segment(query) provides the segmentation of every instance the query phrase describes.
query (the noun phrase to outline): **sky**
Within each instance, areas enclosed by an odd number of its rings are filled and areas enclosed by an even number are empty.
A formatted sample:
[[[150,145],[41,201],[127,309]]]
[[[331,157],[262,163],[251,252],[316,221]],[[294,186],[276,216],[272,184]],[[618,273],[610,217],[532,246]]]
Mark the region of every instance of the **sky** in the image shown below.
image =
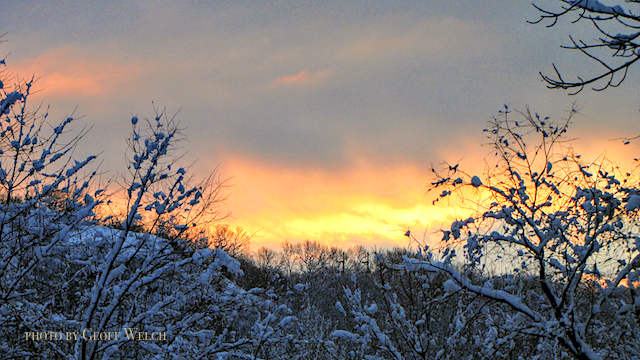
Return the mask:
[[[568,18],[553,28],[528,24],[540,15],[530,2],[506,0],[424,1],[116,1],[14,2],[2,13],[0,54],[13,74],[38,79],[31,103],[49,105],[51,119],[62,119],[68,115],[83,116],[80,125],[92,128],[77,150],[78,155],[99,154],[105,176],[118,176],[125,167],[124,154],[132,116],[153,117],[153,105],[177,116],[184,128],[183,159],[199,177],[217,169],[229,185],[224,208],[233,214],[223,221],[253,233],[252,246],[277,249],[283,241],[315,240],[329,245],[379,247],[409,244],[404,232],[409,228],[417,238],[432,241],[439,236],[437,230],[461,215],[462,210],[443,204],[434,207],[425,187],[432,179],[431,166],[447,161],[481,173],[481,162],[489,152],[482,130],[505,104],[520,110],[526,107],[556,119],[564,117],[575,102],[581,111],[571,131],[585,151],[596,155],[606,149],[622,156],[632,156],[610,139],[637,133],[640,104],[636,73],[631,73],[621,87],[603,92],[584,91],[575,96],[547,89],[538,72],[551,73],[553,62],[569,75],[590,67],[584,58],[559,47],[568,44],[570,33],[590,40],[597,36],[587,24],[570,25]],[[557,1],[537,1],[543,7],[556,7]]]

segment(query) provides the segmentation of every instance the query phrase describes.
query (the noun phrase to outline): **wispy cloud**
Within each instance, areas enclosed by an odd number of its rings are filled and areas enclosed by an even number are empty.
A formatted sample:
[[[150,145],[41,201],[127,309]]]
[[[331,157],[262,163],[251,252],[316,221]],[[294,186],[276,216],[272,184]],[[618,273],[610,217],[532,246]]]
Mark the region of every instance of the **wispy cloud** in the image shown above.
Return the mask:
[[[304,70],[294,75],[289,75],[280,77],[273,81],[273,85],[279,85],[302,84],[315,83],[328,77],[332,75],[333,72],[330,70],[326,70],[310,73]]]

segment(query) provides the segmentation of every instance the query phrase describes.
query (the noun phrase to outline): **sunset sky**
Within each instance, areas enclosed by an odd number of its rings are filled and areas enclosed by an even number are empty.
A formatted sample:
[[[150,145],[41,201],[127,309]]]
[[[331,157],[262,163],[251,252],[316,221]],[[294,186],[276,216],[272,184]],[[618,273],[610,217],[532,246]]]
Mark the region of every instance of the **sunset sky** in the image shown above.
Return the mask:
[[[566,21],[551,29],[526,23],[539,15],[528,1],[497,0],[453,1],[237,1],[177,2],[151,1],[53,2],[49,1],[17,2],[4,6],[0,33],[6,33],[0,52],[12,73],[39,78],[33,104],[50,104],[52,119],[60,119],[74,111],[91,130],[77,152],[83,155],[101,153],[101,169],[113,177],[125,168],[124,154],[131,116],[153,116],[152,102],[178,115],[189,141],[184,146],[186,164],[196,161],[192,171],[204,176],[218,165],[223,178],[231,178],[225,207],[234,215],[225,221],[256,233],[252,247],[266,246],[277,249],[282,241],[314,240],[345,247],[358,244],[369,246],[408,245],[405,231],[410,228],[418,238],[438,238],[437,229],[454,219],[461,211],[443,205],[434,208],[424,186],[431,180],[430,167],[445,160],[482,173],[481,161],[488,152],[482,129],[504,104],[521,109],[528,105],[536,111],[555,118],[564,117],[575,100],[583,115],[577,118],[572,131],[584,148],[595,155],[605,149],[628,156],[611,139],[638,133],[640,93],[637,89],[640,71],[631,72],[623,86],[600,93],[586,90],[576,96],[545,88],[538,71],[550,73],[554,62],[569,75],[584,67],[585,59],[559,47],[569,43],[569,34],[597,38],[586,23],[575,28]],[[557,1],[539,1],[538,5],[554,7]]]

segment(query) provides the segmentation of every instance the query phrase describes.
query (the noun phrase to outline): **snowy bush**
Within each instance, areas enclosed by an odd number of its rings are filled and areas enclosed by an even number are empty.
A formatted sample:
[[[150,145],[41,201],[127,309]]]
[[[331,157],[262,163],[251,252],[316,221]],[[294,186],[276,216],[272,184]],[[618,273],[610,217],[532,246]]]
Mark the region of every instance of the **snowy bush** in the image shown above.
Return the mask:
[[[9,88],[2,81],[0,123],[0,351],[2,358],[67,358],[81,359],[142,358],[255,358],[278,350],[282,339],[297,321],[289,309],[274,302],[271,294],[241,289],[233,280],[243,272],[238,261],[219,248],[210,248],[201,240],[206,228],[218,219],[221,183],[215,173],[196,185],[188,185],[194,181],[176,161],[174,144],[180,140],[180,129],[175,120],[157,111],[152,119],[131,118],[132,133],[129,139],[128,172],[119,182],[126,187],[120,191],[99,188],[91,182],[96,173],[85,169],[96,156],[78,160],[72,158],[73,150],[85,132],[81,132],[66,141],[73,116],[51,127],[46,114],[41,116],[27,107],[32,80]],[[106,215],[123,204],[126,211]]]
[[[413,261],[407,265],[444,271],[460,287],[469,292],[503,305],[511,313],[504,327],[514,333],[527,334],[538,341],[541,350],[558,348],[578,359],[623,358],[637,358],[640,353],[640,306],[640,298],[634,277],[640,267],[640,254],[635,197],[640,191],[632,174],[623,172],[603,157],[593,162],[585,162],[565,140],[565,134],[576,111],[572,110],[568,118],[559,123],[526,111],[515,118],[507,107],[487,128],[497,159],[494,167],[489,168],[481,183],[455,167],[433,181],[432,188],[446,188],[449,192],[444,197],[474,195],[478,210],[472,218],[456,222],[444,232],[441,261]],[[483,270],[488,263],[499,264],[499,272],[514,274],[534,282],[535,286],[515,284],[500,288],[488,276],[480,281],[469,278],[472,270]],[[459,272],[452,264],[458,253],[463,253],[466,267]]]

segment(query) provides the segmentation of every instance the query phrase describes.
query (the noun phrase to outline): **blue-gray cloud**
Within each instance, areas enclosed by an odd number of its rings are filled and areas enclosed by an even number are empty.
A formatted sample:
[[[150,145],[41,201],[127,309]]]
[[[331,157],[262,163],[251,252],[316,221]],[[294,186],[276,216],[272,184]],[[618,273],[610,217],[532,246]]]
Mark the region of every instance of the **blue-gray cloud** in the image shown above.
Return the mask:
[[[488,119],[505,103],[521,107],[526,103],[557,116],[575,100],[584,103],[590,116],[584,124],[598,126],[598,117],[607,116],[624,127],[631,125],[628,114],[636,98],[629,89],[603,95],[586,92],[575,99],[547,90],[536,72],[550,69],[553,61],[572,69],[577,59],[557,47],[567,41],[568,26],[550,30],[525,23],[537,16],[530,4],[506,1],[410,1],[391,4],[385,1],[358,4],[351,2],[210,2],[193,3],[129,1],[93,3],[79,2],[56,2],[16,3],[3,25],[10,43],[0,48],[11,53],[10,61],[19,62],[59,48],[70,48],[68,56],[89,59],[99,72],[103,61],[140,67],[141,75],[117,84],[118,89],[96,97],[71,97],[54,104],[54,111],[67,112],[76,103],[95,127],[91,146],[103,148],[125,137],[127,117],[151,112],[151,100],[173,112],[178,110],[191,140],[184,148],[197,157],[221,156],[232,151],[261,160],[296,165],[310,163],[330,167],[348,165],[353,147],[360,147],[365,155],[385,161],[400,159],[417,162],[438,161],[444,147],[455,147],[471,133],[478,134]],[[106,166],[116,166],[122,157],[116,156]],[[601,104],[616,104],[616,112],[611,111]]]

